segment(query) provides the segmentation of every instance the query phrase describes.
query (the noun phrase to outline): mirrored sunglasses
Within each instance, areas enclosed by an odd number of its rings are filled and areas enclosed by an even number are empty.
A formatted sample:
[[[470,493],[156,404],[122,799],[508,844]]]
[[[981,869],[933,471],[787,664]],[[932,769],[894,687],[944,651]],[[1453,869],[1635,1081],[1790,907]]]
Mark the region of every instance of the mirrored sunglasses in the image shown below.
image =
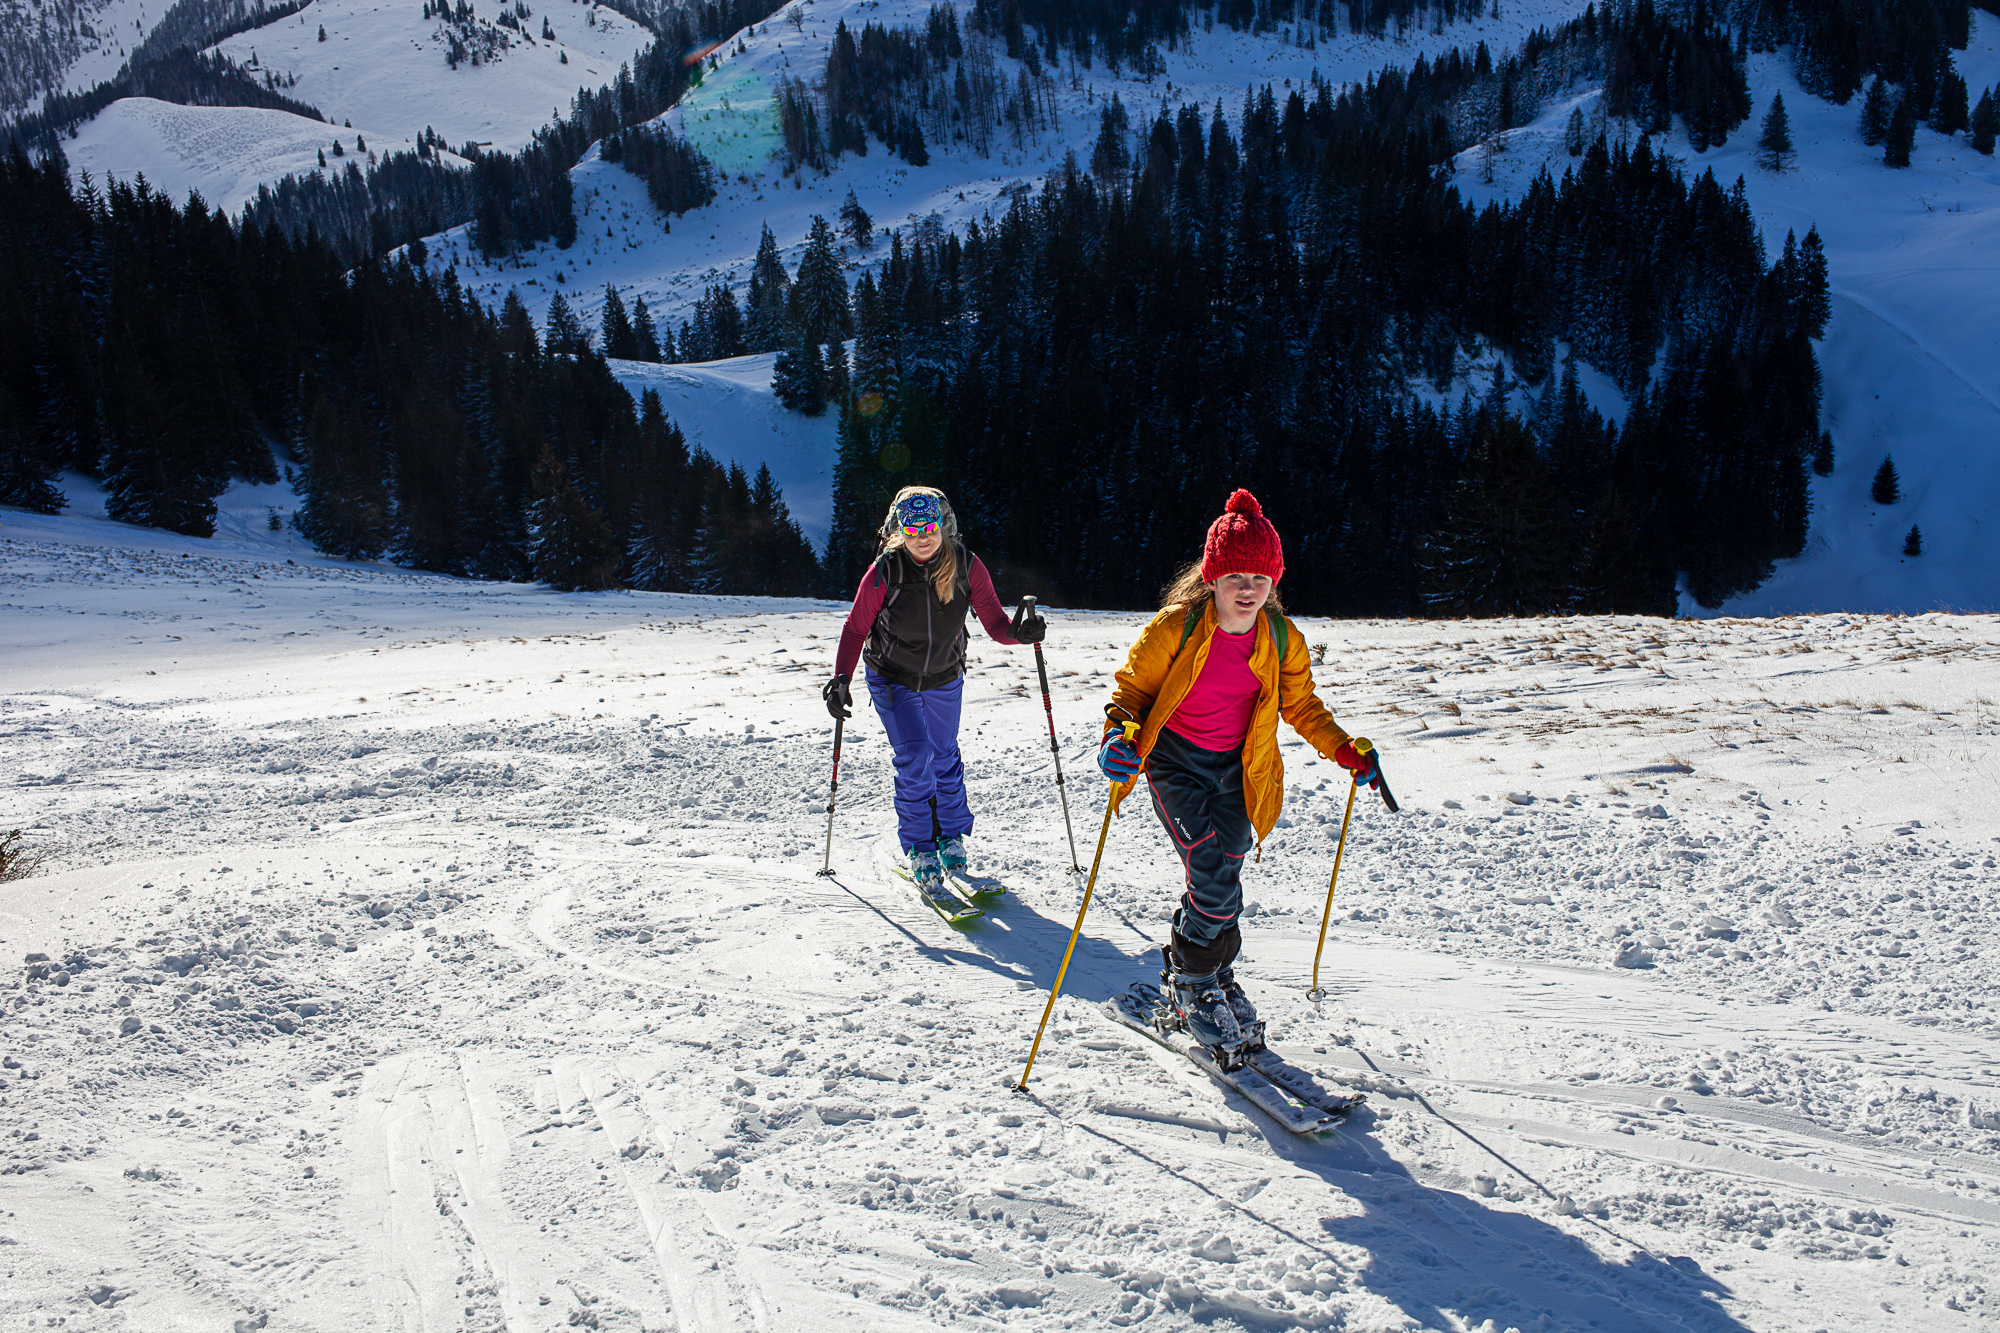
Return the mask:
[[[936,535],[940,530],[940,525],[936,520],[922,523],[902,523],[902,530],[906,536],[914,537]]]

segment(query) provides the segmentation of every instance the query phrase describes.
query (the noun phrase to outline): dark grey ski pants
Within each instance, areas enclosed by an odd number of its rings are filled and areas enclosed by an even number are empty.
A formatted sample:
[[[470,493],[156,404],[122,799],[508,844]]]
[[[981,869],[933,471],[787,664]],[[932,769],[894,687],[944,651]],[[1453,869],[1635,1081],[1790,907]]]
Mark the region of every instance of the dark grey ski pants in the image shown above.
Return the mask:
[[[1243,860],[1254,844],[1254,830],[1246,812],[1240,751],[1211,751],[1195,745],[1163,726],[1145,763],[1153,804],[1183,864],[1187,883],[1176,918],[1177,932],[1200,954],[1227,935],[1233,942],[1242,905],[1241,874]]]

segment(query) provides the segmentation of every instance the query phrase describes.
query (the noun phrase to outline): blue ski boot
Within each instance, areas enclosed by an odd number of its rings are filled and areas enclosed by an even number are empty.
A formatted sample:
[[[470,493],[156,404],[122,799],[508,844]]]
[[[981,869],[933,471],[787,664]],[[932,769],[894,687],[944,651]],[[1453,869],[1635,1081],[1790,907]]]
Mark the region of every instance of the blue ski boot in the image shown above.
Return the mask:
[[[965,875],[967,866],[967,858],[962,835],[949,835],[939,839],[937,846],[937,854],[942,870],[946,874]]]
[[[980,909],[966,902],[951,892],[947,886],[938,854],[935,850],[916,850],[910,850],[912,880],[925,903],[947,921],[956,923],[981,916]]]

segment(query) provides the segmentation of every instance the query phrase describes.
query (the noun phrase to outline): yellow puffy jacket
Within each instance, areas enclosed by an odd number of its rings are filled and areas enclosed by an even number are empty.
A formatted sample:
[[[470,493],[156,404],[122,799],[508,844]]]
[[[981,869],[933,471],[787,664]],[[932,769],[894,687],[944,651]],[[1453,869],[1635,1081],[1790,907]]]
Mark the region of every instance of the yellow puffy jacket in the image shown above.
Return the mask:
[[[1284,618],[1286,644],[1282,662],[1271,626],[1273,611],[1258,615],[1249,666],[1259,679],[1260,689],[1242,751],[1246,808],[1260,842],[1275,824],[1283,803],[1283,765],[1277,741],[1277,720],[1281,715],[1301,737],[1328,759],[1349,738],[1315,694],[1309,651],[1295,624]],[[1187,628],[1188,612],[1181,606],[1166,607],[1145,627],[1116,676],[1112,702],[1107,706],[1108,732],[1127,719],[1142,724],[1134,745],[1142,760],[1149,754],[1161,729],[1188,694],[1206,663],[1212,638],[1220,630],[1212,597],[1191,632]],[[1137,782],[1113,783],[1110,798],[1116,810]]]

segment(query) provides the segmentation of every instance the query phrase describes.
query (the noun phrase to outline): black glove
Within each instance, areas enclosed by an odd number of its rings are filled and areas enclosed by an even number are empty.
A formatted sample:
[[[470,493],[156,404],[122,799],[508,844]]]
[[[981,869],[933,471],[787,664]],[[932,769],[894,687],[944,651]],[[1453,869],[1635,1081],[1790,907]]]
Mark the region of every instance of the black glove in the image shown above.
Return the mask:
[[[846,675],[834,675],[823,688],[822,696],[831,717],[837,720],[850,719],[852,702],[849,679]]]
[[[1029,608],[1024,604],[1018,608],[1011,624],[1011,631],[1020,644],[1030,645],[1043,642],[1046,631],[1046,623],[1039,614],[1029,614]]]

